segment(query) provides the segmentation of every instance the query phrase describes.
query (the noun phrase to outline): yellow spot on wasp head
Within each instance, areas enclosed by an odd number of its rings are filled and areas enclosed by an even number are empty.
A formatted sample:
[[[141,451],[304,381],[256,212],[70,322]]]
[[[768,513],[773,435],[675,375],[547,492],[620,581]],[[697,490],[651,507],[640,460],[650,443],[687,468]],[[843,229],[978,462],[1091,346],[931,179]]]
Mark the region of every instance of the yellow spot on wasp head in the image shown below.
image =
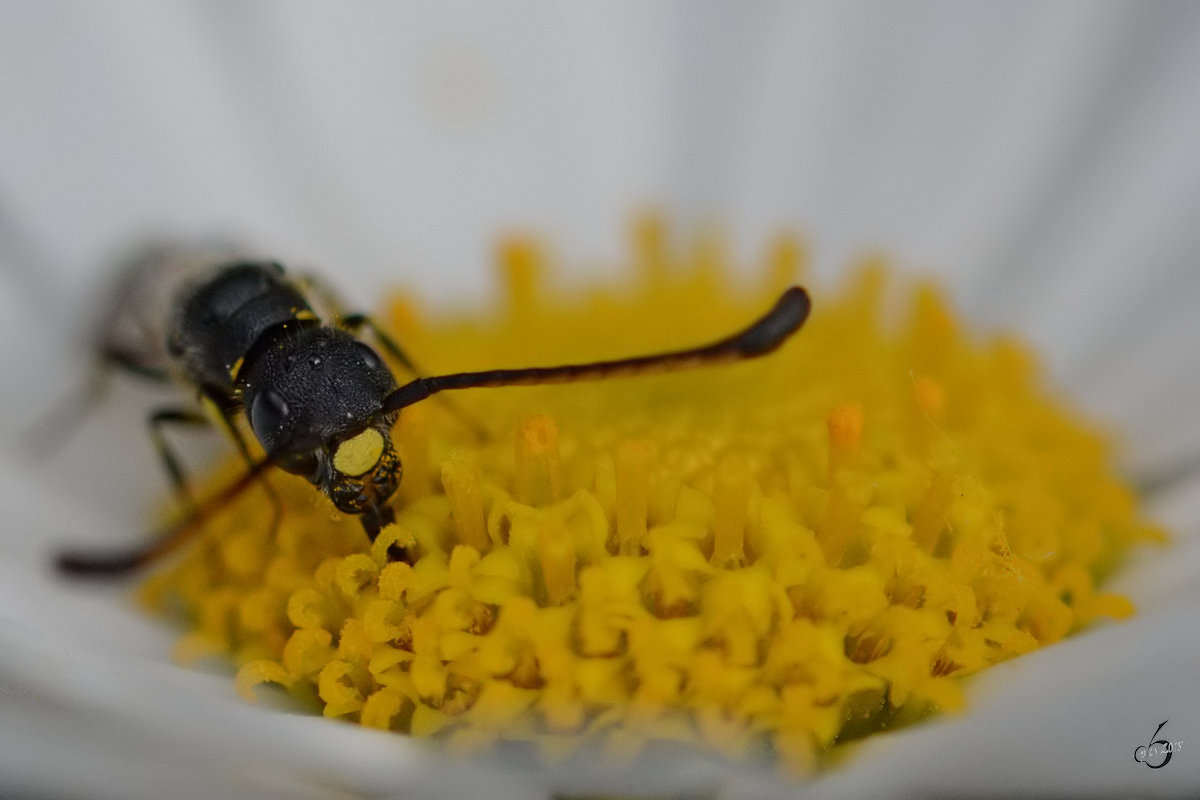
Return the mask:
[[[379,431],[369,428],[338,445],[333,457],[333,464],[336,470],[346,475],[355,476],[365,473],[376,465],[384,449],[384,439]]]

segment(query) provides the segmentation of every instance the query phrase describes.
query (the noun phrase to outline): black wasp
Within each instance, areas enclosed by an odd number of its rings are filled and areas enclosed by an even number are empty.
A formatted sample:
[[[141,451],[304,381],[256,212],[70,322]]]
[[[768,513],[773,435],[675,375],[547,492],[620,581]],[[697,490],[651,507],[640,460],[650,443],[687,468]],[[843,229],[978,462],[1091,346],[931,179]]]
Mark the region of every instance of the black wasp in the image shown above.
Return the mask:
[[[101,363],[190,387],[210,413],[188,407],[161,409],[148,418],[151,435],[179,494],[189,499],[185,477],[162,432],[168,424],[199,425],[214,419],[229,433],[249,465],[244,476],[143,547],[103,553],[62,553],[57,564],[64,572],[80,575],[115,575],[134,570],[176,547],[204,519],[259,478],[270,465],[306,478],[344,513],[357,515],[371,540],[394,518],[389,502],[403,473],[390,433],[399,410],[446,390],[573,381],[655,372],[754,357],[770,353],[803,324],[810,310],[810,299],[802,287],[790,287],[765,315],[741,332],[704,346],[643,356],[572,365],[493,370],[422,377],[401,349],[366,314],[344,314],[330,295],[311,280],[292,279],[278,262],[235,258],[231,252],[159,249],[146,252],[126,273],[99,341]],[[358,337],[365,332],[416,377],[401,386],[376,350]],[[266,456],[255,460],[237,422],[242,414]]]

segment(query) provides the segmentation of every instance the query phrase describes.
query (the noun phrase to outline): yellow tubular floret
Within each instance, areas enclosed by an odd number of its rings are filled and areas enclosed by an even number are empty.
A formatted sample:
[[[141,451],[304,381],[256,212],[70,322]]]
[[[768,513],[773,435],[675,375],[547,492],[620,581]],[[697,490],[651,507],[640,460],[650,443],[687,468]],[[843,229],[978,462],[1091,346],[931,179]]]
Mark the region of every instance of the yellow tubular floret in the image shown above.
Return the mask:
[[[787,766],[808,770],[845,742],[963,704],[962,678],[1078,631],[1097,617],[1131,614],[1129,601],[1097,588],[1133,544],[1162,536],[1142,519],[1131,491],[1113,475],[1103,439],[1050,396],[1027,350],[1011,341],[973,338],[930,287],[907,292],[907,312],[892,320],[882,313],[901,297],[875,258],[840,292],[810,287],[815,310],[805,329],[771,356],[730,366],[593,383],[463,391],[452,400],[490,432],[482,440],[436,400],[402,410],[393,437],[406,469],[393,524],[371,545],[354,518],[341,517],[301,479],[271,475],[286,510],[276,531],[264,496],[253,490],[214,518],[200,543],[155,582],[153,596],[174,598],[190,623],[186,652],[226,652],[241,666],[237,688],[249,696],[258,683],[278,684],[331,716],[473,748],[501,739],[531,740],[552,754],[585,740],[623,754],[652,739],[670,738],[735,756],[768,750]],[[646,218],[635,231],[635,286],[571,294],[546,285],[549,257],[528,237],[509,240],[500,258],[510,281],[507,308],[440,321],[399,299],[381,316],[423,366],[442,372],[567,363],[645,353],[707,342],[744,326],[803,272],[804,247],[786,236],[769,247],[764,278],[733,277],[711,238],[683,258],[673,253],[661,220]],[[338,449],[338,470],[365,473],[382,447],[369,432]],[[406,546],[414,563],[388,562],[391,544]],[[232,458],[213,482],[225,482],[241,462]]]

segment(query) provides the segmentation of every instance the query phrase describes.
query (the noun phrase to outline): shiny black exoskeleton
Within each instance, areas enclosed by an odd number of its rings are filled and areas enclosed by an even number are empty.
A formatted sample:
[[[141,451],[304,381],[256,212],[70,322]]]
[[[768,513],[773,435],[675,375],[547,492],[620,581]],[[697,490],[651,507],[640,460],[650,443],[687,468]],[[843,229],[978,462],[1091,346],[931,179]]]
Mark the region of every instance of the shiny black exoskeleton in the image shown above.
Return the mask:
[[[161,249],[143,255],[122,281],[99,342],[101,361],[157,378],[175,377],[207,400],[249,464],[246,474],[149,544],[119,552],[61,554],[58,567],[71,574],[108,575],[127,573],[176,548],[207,517],[275,466],[308,479],[344,513],[356,515],[372,541],[395,516],[389,502],[399,484],[403,468],[391,440],[391,428],[400,409],[446,390],[582,380],[647,373],[756,357],[773,351],[803,324],[810,310],[809,296],[801,287],[788,288],[769,312],[743,331],[705,346],[663,353],[582,364],[493,370],[415,378],[400,386],[378,353],[356,335],[365,326],[395,360],[415,375],[417,371],[399,347],[365,315],[332,313],[323,320],[310,301],[316,290],[289,279],[277,262],[230,258],[227,252],[195,252]],[[204,424],[209,418],[190,408],[166,408],[149,416],[150,433],[179,494],[190,504],[190,494],[181,468],[161,431],[166,424]],[[266,457],[255,459],[236,422],[243,414]]]
[[[343,513],[358,514],[372,539],[392,517],[387,502],[399,484],[401,468],[389,434],[395,415],[382,412],[383,404],[397,383],[377,352],[346,330],[323,325],[300,290],[287,281],[281,266],[272,262],[242,262],[225,266],[199,284],[184,289],[178,297],[167,347],[187,378],[226,415],[243,409],[258,441],[274,465],[312,481]]]

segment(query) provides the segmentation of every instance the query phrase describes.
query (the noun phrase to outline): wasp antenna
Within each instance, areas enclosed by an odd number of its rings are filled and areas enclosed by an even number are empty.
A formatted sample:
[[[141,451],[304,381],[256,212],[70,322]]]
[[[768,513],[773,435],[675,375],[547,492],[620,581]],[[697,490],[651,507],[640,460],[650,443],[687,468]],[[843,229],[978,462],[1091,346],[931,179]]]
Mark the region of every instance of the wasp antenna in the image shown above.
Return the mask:
[[[793,286],[786,290],[767,313],[745,330],[730,339],[731,344],[736,343],[741,350],[741,357],[749,358],[767,354],[776,349],[803,325],[811,310],[811,300],[806,290],[798,286]]]
[[[59,554],[55,560],[55,565],[59,572],[74,577],[117,577],[133,573],[146,564],[154,560],[154,554],[143,548],[132,548],[128,550],[113,550],[102,552],[78,552],[66,551]]]
[[[166,528],[149,542],[123,549],[112,549],[101,551],[66,551],[59,553],[55,560],[56,567],[60,572],[74,577],[115,578],[130,574],[159,560],[184,544],[198,532],[203,522],[246,490],[272,463],[269,457],[257,461],[235,481],[179,522]]]
[[[803,287],[795,286],[786,290],[768,312],[742,331],[707,345],[663,353],[590,363],[517,369],[502,369],[419,378],[400,387],[384,399],[383,412],[391,413],[447,390],[578,381],[659,372],[757,357],[771,353],[803,325],[811,310],[811,299]]]

